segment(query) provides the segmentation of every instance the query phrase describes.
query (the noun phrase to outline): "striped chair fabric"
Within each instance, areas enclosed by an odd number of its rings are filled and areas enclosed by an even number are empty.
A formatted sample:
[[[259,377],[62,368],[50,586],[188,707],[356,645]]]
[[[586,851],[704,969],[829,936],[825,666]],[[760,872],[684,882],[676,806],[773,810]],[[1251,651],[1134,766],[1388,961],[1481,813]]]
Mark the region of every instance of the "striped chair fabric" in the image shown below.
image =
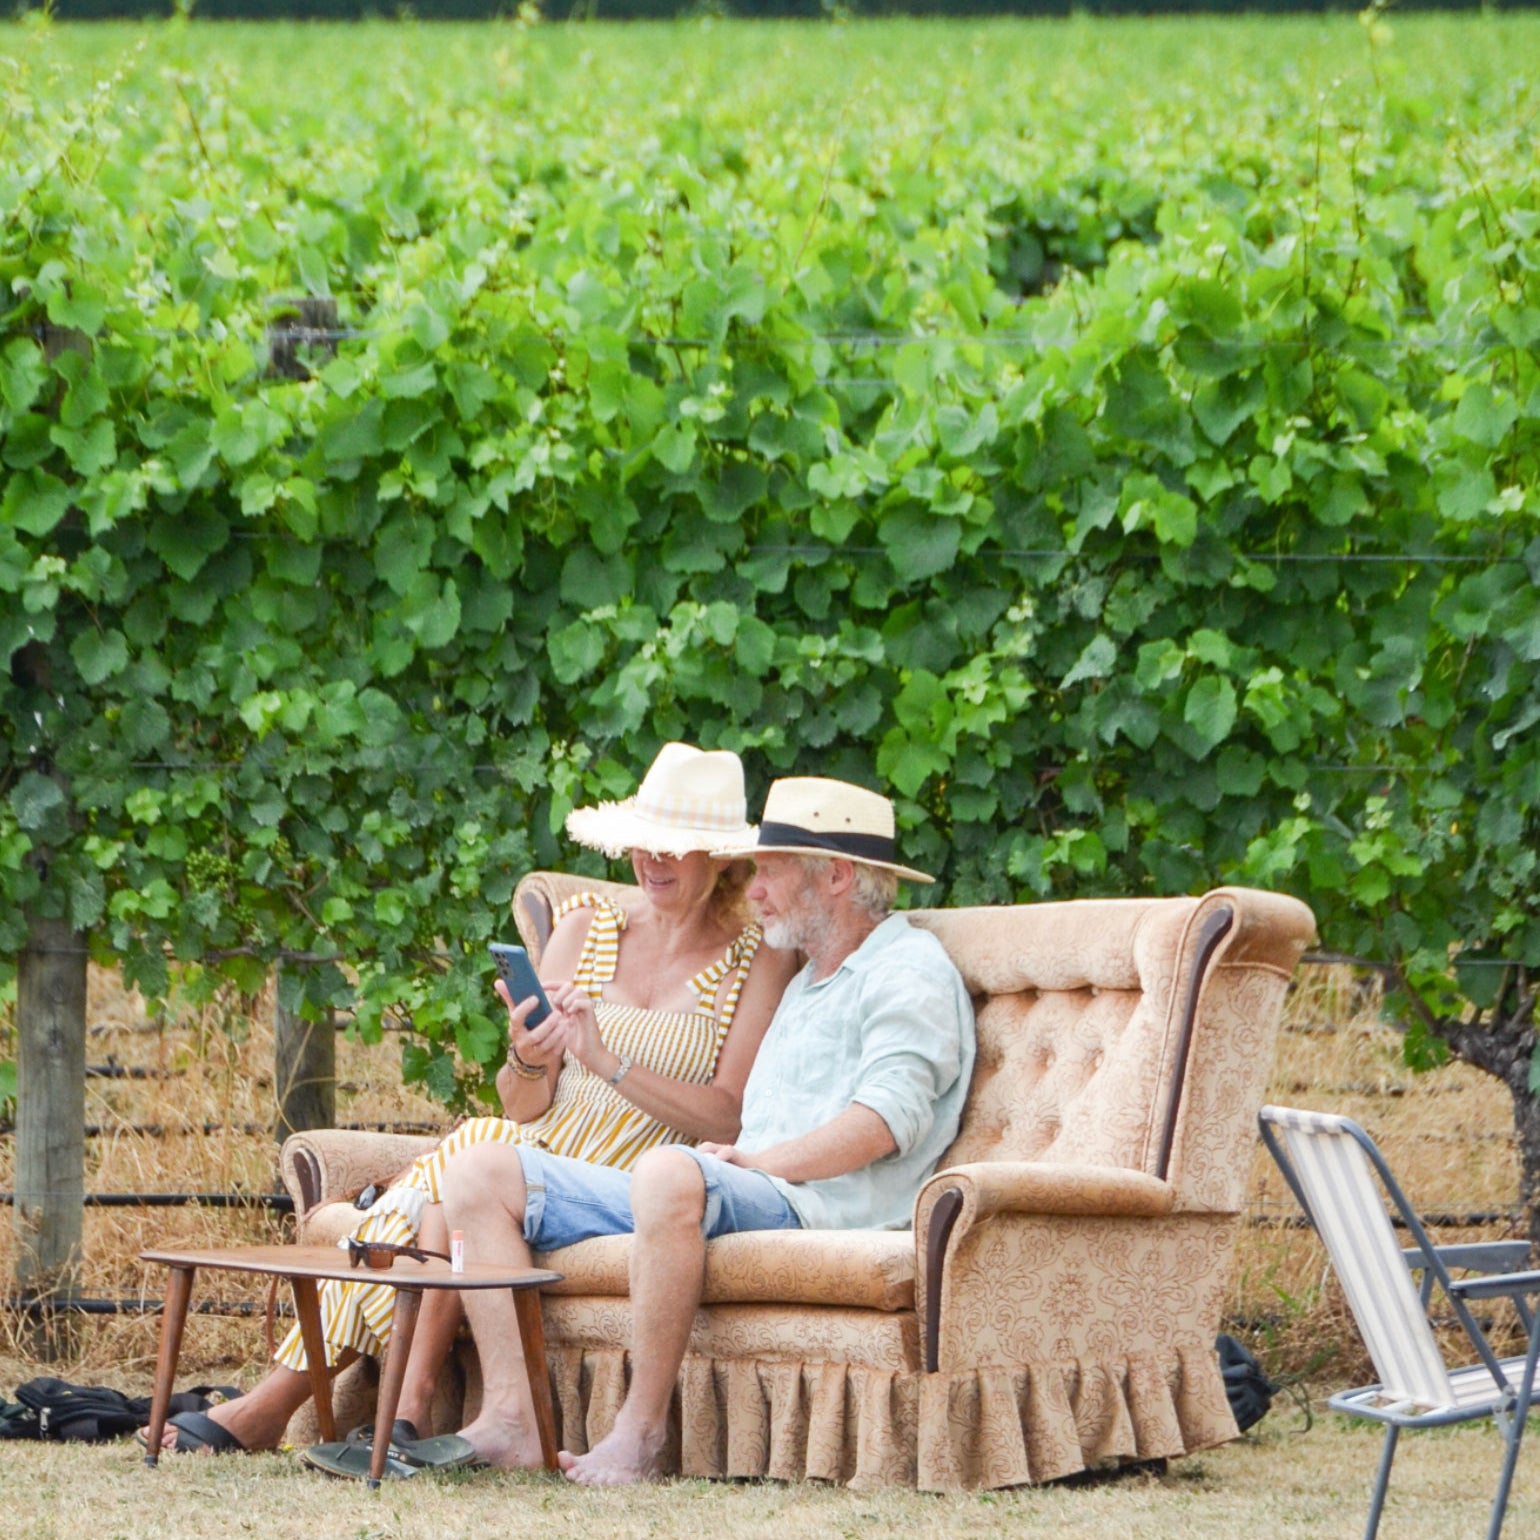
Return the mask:
[[[1299,1182],[1309,1216],[1332,1257],[1347,1301],[1380,1377],[1384,1396],[1391,1403],[1407,1403],[1430,1410],[1455,1405],[1455,1393],[1410,1270],[1407,1266],[1363,1148],[1346,1130],[1347,1118],[1268,1107],[1263,1115],[1272,1114]]]
[[[1384,1502],[1399,1431],[1493,1416],[1504,1433],[1504,1461],[1489,1523],[1488,1540],[1500,1536],[1527,1410],[1540,1400],[1535,1387],[1540,1331],[1530,1299],[1540,1295],[1540,1272],[1520,1272],[1529,1251],[1524,1241],[1436,1248],[1368,1135],[1355,1122],[1339,1116],[1268,1106],[1259,1113],[1262,1137],[1329,1252],[1356,1322],[1380,1377],[1380,1384],[1336,1393],[1328,1403],[1333,1409],[1385,1423],[1386,1437],[1364,1537],[1374,1540]],[[1509,1297],[1529,1338],[1526,1355],[1499,1361],[1466,1303],[1467,1298]],[[1427,1314],[1436,1283],[1481,1359],[1476,1364],[1450,1371],[1432,1331]],[[1404,1250],[1398,1243],[1387,1202],[1417,1244]],[[1455,1281],[1449,1268],[1481,1268],[1498,1276]],[[1413,1281],[1414,1270],[1423,1276],[1420,1290]]]

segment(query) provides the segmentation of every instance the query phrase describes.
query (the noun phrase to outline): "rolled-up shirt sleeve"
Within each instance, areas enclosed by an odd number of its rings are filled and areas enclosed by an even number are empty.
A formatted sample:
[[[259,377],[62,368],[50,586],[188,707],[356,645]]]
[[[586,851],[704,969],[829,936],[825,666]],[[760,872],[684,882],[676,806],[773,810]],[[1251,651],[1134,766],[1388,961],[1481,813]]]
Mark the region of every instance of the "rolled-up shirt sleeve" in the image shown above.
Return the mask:
[[[935,978],[914,969],[900,968],[871,979],[863,1003],[862,1051],[851,1101],[877,1113],[887,1125],[901,1157],[921,1143],[934,1126],[938,1102],[959,1077],[963,1051],[962,1028],[953,991],[940,986]]]

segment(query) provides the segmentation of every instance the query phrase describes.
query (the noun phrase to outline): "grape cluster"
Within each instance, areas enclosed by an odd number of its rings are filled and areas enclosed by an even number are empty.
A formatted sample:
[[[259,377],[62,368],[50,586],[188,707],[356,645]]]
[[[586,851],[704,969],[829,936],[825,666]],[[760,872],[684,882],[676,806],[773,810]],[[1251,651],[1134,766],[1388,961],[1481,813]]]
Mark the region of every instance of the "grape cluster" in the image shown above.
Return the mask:
[[[185,872],[188,885],[191,890],[200,892],[225,891],[233,886],[236,874],[234,864],[227,853],[203,846],[189,852],[185,860]]]
[[[184,866],[188,891],[211,894],[218,898],[220,911],[242,937],[250,937],[256,930],[256,916],[239,883],[236,865],[225,851],[202,847],[189,851]]]

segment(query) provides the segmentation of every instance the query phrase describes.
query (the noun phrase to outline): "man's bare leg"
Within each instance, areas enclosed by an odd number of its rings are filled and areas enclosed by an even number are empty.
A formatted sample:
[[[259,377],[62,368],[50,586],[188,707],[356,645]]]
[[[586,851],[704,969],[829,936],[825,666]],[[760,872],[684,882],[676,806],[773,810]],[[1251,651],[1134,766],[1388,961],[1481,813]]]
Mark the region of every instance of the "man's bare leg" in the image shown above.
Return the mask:
[[[630,1271],[630,1294],[633,1314],[632,1377],[627,1398],[610,1433],[585,1455],[559,1454],[559,1462],[570,1480],[591,1485],[625,1485],[655,1477],[666,1436],[670,1403],[704,1285],[705,1243],[701,1228],[705,1204],[705,1183],[699,1164],[687,1154],[665,1149],[647,1153],[638,1164],[631,1193],[636,1228]]]
[[[460,1296],[475,1339],[483,1376],[483,1403],[478,1417],[461,1431],[487,1464],[508,1469],[539,1468],[542,1463],[538,1432],[511,1291],[475,1290]],[[465,1234],[468,1260],[514,1267],[531,1267],[531,1254],[523,1235],[526,1188],[516,1146],[481,1144],[462,1151],[447,1163],[441,1184],[443,1216],[447,1229],[459,1229]]]

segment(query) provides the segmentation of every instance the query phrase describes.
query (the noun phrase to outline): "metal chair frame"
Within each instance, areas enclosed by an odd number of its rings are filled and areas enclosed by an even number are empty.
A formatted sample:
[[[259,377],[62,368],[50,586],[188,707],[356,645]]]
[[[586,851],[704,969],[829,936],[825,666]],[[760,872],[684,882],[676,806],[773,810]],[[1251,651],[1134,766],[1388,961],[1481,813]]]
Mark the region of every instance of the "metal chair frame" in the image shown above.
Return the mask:
[[[1370,1136],[1352,1119],[1268,1105],[1259,1114],[1260,1135],[1342,1276],[1356,1323],[1383,1379],[1378,1384],[1342,1391],[1329,1398],[1330,1409],[1385,1424],[1386,1436],[1372,1497],[1364,1540],[1372,1540],[1377,1531],[1400,1433],[1492,1417],[1504,1435],[1505,1453],[1487,1533],[1494,1540],[1501,1534],[1527,1413],[1540,1399],[1535,1388],[1540,1335],[1530,1297],[1540,1296],[1540,1271],[1520,1271],[1530,1252],[1527,1241],[1435,1246]],[[1328,1216],[1325,1224],[1305,1191],[1323,1180],[1321,1172],[1302,1173],[1285,1146],[1293,1137],[1351,1141],[1390,1204],[1355,1210],[1357,1233]],[[1524,1356],[1499,1360],[1468,1303],[1499,1298],[1511,1299],[1529,1340]],[[1449,1371],[1427,1317],[1437,1287],[1477,1353],[1476,1364]],[[1443,1377],[1449,1392],[1441,1404],[1407,1392],[1375,1348],[1388,1342]],[[1392,1286],[1376,1301],[1384,1310],[1372,1311],[1363,1296],[1364,1274],[1376,1270]],[[1386,1277],[1385,1261],[1398,1252],[1409,1272],[1405,1299],[1396,1299],[1401,1280]],[[1392,1227],[1391,1212],[1402,1221],[1416,1245],[1399,1248]],[[1420,1274],[1415,1291],[1416,1311],[1400,1308],[1411,1303],[1410,1277]],[[1481,1276],[1455,1279],[1451,1269],[1480,1271]],[[1315,1193],[1323,1207],[1329,1196],[1323,1189]]]

